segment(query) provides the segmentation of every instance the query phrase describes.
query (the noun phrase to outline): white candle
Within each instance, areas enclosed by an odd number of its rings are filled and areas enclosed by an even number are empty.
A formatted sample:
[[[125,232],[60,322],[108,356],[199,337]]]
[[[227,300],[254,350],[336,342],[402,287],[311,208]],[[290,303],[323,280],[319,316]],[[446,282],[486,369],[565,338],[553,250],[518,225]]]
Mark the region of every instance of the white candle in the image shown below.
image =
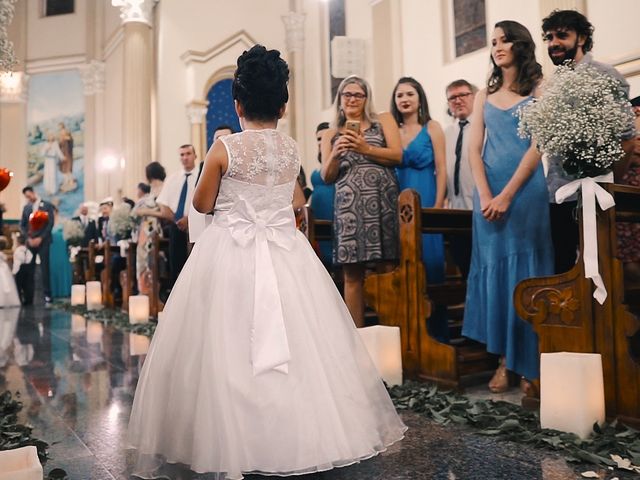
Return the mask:
[[[34,445],[10,450],[0,451],[0,480],[42,480],[43,476],[43,469],[38,458],[37,449]]]
[[[86,283],[86,296],[87,310],[94,310],[102,308],[102,302],[101,281],[91,281]]]
[[[358,331],[365,346],[380,376],[389,386],[402,385],[402,364],[400,330],[399,327],[395,327],[378,325],[378,326],[359,328]]]
[[[83,305],[85,302],[85,285],[79,284],[73,284],[71,290],[71,306],[79,305]]]
[[[129,296],[129,320],[131,324],[140,323],[147,323],[149,320],[149,300],[148,296],[144,295]]]
[[[143,335],[135,334],[130,334],[129,336],[130,356],[146,355],[148,351],[150,344],[150,338]]]

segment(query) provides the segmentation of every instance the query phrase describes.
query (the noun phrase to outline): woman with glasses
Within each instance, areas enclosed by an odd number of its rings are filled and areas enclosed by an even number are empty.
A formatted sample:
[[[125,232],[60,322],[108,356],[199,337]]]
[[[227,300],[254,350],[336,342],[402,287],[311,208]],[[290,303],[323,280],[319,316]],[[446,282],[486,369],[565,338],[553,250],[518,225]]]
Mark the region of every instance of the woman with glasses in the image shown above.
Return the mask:
[[[394,119],[389,113],[374,114],[371,89],[365,80],[356,76],[349,76],[339,85],[335,101],[335,118],[332,127],[324,132],[321,148],[322,160],[322,176],[326,183],[336,182],[336,193],[334,211],[334,236],[333,263],[342,266],[344,271],[344,299],[357,327],[364,327],[364,298],[363,289],[365,268],[375,266],[386,271],[399,256],[397,203],[398,185],[394,167],[400,164],[402,157],[400,135]]]
[[[413,189],[419,193],[422,207],[443,208],[446,186],[446,171],[445,140],[442,126],[436,121],[431,119],[426,95],[421,84],[411,77],[401,77],[394,88],[391,100],[390,110],[399,128],[403,150],[402,161],[396,170],[400,190]],[[429,283],[442,283],[444,279],[444,248],[442,235],[422,235],[423,259]],[[448,329],[446,317],[446,307],[438,306],[428,323],[430,335],[443,342],[448,342]]]
[[[476,188],[474,194],[472,256],[468,280],[463,335],[486,344],[488,351],[501,356],[499,367],[488,385],[492,392],[503,392],[509,388],[508,369],[522,376],[521,387],[525,393],[532,393],[531,380],[539,377],[539,357],[537,337],[531,325],[518,317],[513,304],[514,287],[523,279],[553,274],[553,258],[546,184],[539,153],[531,139],[518,137],[518,108],[531,101],[542,78],[541,66],[535,60],[535,45],[529,32],[523,25],[513,21],[503,21],[496,24],[491,39],[491,60],[493,68],[486,88],[475,96],[474,117],[470,130],[469,157]]]

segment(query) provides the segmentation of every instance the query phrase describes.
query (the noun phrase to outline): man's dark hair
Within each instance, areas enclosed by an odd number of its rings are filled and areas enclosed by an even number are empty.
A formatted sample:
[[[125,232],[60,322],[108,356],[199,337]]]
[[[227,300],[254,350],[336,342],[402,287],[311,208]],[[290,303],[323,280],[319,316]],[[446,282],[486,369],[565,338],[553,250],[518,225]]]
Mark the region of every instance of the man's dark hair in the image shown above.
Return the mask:
[[[195,149],[193,145],[191,144],[184,144],[180,146],[179,149],[190,148],[195,155]]]
[[[148,164],[145,168],[145,174],[148,181],[157,180],[164,181],[166,177],[166,172],[164,167],[160,163],[156,161],[157,162],[152,162]]]
[[[149,194],[150,192],[150,185],[147,184],[143,182],[140,182],[137,186],[138,189],[145,194]]]
[[[131,199],[127,197],[123,197],[122,199],[123,203],[125,203],[129,205],[132,210],[135,206],[135,202]]]
[[[33,187],[29,186],[25,186],[22,190],[22,194],[25,194],[27,192],[34,192],[34,191]]]
[[[329,122],[323,122],[319,123],[316,129],[316,133],[330,128]]]
[[[466,87],[470,89],[472,93],[476,93],[478,89],[477,87],[466,80],[462,79],[459,79],[454,81],[447,85],[445,89],[445,94],[451,89],[461,87]]]
[[[279,118],[281,110],[289,98],[287,86],[289,78],[289,69],[287,63],[282,59],[278,50],[267,50],[263,45],[256,45],[242,54],[237,60],[237,66],[232,85],[232,97],[239,102],[244,111],[244,115],[248,120],[271,121]]]
[[[234,129],[230,126],[225,124],[222,124],[215,128],[214,133],[221,130],[228,130],[232,133],[231,134],[235,133]]]
[[[583,53],[589,52],[593,46],[593,37],[594,27],[584,15],[574,10],[559,10],[555,9],[550,15],[543,19],[542,26],[543,35],[547,32],[554,30],[570,30],[575,31],[577,35],[585,37],[585,42],[582,48]]]

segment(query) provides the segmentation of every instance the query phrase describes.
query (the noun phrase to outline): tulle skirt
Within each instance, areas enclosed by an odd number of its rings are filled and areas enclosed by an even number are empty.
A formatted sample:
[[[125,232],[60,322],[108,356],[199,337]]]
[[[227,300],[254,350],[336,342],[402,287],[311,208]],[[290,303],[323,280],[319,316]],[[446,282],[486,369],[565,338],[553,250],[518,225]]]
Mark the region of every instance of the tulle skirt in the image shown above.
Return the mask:
[[[286,476],[315,472],[351,464],[375,455],[403,437],[406,428],[399,418],[346,308],[330,277],[303,235],[297,231],[293,248],[289,251],[272,244],[270,251],[279,289],[290,355],[287,375],[274,370],[254,376],[251,364],[250,334],[255,282],[255,246],[240,247],[225,228],[213,223],[199,238],[165,306],[164,314],[153,339],[137,388],[129,426],[130,440],[141,456],[185,465],[197,472],[211,472],[220,480],[241,479],[244,472]]]

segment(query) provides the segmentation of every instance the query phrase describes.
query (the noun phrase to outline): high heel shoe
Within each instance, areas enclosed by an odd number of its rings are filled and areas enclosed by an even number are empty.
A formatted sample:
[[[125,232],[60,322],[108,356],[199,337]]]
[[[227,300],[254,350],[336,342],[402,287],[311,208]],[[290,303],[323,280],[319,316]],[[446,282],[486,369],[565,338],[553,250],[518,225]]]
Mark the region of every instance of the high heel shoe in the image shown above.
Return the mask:
[[[496,371],[494,375],[488,385],[489,390],[493,393],[502,393],[506,392],[509,388],[509,378],[505,360],[501,358],[499,366]]]

